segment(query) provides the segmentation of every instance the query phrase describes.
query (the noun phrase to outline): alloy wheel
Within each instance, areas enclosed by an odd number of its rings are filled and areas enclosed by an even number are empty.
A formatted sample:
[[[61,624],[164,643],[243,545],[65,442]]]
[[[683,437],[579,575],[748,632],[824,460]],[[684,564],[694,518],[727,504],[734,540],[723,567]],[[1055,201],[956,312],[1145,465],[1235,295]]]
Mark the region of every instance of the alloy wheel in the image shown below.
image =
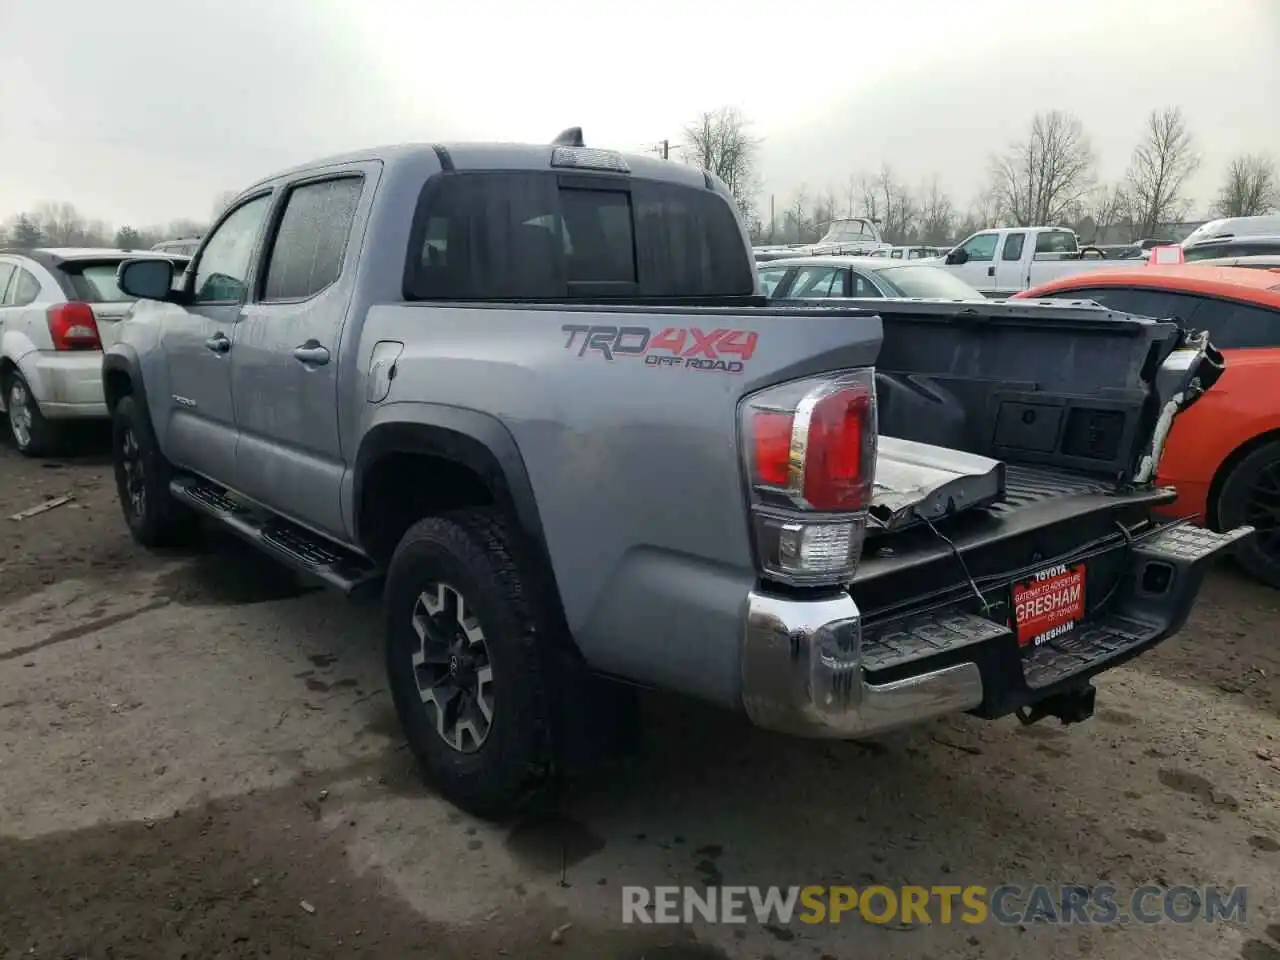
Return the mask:
[[[420,699],[432,717],[437,734],[452,748],[462,753],[472,753],[480,749],[489,735],[494,718],[493,671],[483,630],[460,591],[447,583],[430,583],[419,595],[413,609],[412,624],[420,644],[411,657]]]
[[[10,386],[7,403],[10,427],[16,443],[22,450],[30,446],[33,417],[30,407],[30,397],[24,383],[16,379]]]
[[[133,428],[126,428],[121,435],[120,461],[124,476],[124,491],[128,499],[128,504],[134,517],[140,519],[146,516],[146,496],[144,471],[141,453]]]

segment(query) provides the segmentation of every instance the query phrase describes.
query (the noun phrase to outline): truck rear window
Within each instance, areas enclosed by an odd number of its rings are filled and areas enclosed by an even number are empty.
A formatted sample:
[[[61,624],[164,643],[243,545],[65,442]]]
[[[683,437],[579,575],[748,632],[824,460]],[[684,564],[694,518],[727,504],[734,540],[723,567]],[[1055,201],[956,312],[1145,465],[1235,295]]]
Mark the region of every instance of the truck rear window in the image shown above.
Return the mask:
[[[572,174],[510,172],[446,173],[426,185],[415,215],[405,276],[405,294],[408,299],[495,300],[554,300],[574,298],[704,298],[753,294],[750,255],[729,202],[713,191],[657,181]]]

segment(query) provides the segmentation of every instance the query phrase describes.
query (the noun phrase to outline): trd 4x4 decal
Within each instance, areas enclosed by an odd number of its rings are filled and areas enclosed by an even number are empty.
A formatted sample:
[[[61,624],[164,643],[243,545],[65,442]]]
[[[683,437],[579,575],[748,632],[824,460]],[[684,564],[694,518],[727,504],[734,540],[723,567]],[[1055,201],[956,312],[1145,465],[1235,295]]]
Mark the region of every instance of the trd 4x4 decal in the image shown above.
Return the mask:
[[[674,367],[716,372],[741,373],[756,349],[759,335],[754,331],[719,328],[707,331],[694,327],[686,328],[668,327],[655,334],[650,328],[638,326],[605,326],[566,324],[561,328],[567,335],[565,350],[576,349],[578,358],[596,352],[609,361],[628,358],[643,358],[644,365],[652,367]]]

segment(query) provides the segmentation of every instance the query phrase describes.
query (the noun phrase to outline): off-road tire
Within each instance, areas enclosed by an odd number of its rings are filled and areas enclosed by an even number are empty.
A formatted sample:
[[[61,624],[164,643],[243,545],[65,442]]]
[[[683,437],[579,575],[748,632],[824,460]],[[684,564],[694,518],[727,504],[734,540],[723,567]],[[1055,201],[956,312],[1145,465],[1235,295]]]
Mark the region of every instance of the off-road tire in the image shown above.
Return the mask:
[[[15,447],[24,456],[35,458],[47,456],[56,450],[59,436],[56,426],[44,417],[27,381],[15,370],[11,370],[0,383],[6,406],[6,423],[10,428]],[[12,413],[12,394],[15,386],[20,387],[25,400],[23,406],[30,418],[26,442],[20,439],[18,432],[13,429],[10,417]]]
[[[146,409],[132,396],[126,396],[117,403],[112,415],[112,464],[122,511],[132,536],[140,544],[150,549],[187,545],[198,535],[199,515],[173,497],[169,485],[174,471],[160,450]],[[141,471],[141,485],[144,496],[141,509],[135,504],[130,492],[130,478],[126,461],[135,460]],[[137,454],[126,453],[131,436]]]
[[[384,592],[386,662],[389,684],[401,727],[428,783],[457,806],[484,819],[500,819],[516,814],[547,794],[554,766],[540,643],[549,619],[519,562],[514,539],[502,515],[486,510],[466,510],[423,519],[410,527],[399,543],[389,565]],[[481,627],[493,672],[493,715],[487,735],[475,752],[459,752],[436,731],[434,708],[423,703],[412,659],[421,642],[413,624],[414,610],[427,584],[446,583],[458,591]]]
[[[1251,505],[1257,495],[1255,488],[1259,483],[1280,481],[1280,441],[1265,444],[1250,453],[1234,466],[1222,486],[1217,499],[1217,513],[1220,529],[1225,531],[1244,524],[1256,526],[1257,533],[1239,546],[1235,554],[1236,562],[1257,579],[1273,587],[1280,587],[1280,545],[1272,544],[1270,550],[1264,549],[1268,539],[1280,536],[1280,529],[1275,526],[1264,528]],[[1272,509],[1280,508],[1280,503],[1272,502]]]

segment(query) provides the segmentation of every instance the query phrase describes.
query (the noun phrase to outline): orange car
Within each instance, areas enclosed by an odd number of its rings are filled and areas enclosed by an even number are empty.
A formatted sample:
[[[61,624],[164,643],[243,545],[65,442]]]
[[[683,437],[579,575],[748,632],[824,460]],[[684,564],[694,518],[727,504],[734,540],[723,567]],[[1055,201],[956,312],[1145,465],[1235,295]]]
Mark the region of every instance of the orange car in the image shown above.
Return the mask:
[[[1193,263],[1077,274],[1017,294],[1017,298],[1091,300],[1120,311],[1154,318],[1174,319],[1186,327],[1206,330],[1226,359],[1226,371],[1213,388],[1176,420],[1159,467],[1159,482],[1177,487],[1178,498],[1166,511],[1181,517],[1194,515],[1212,529],[1223,530],[1250,523],[1259,531],[1236,555],[1245,569],[1271,585],[1280,586],[1280,273],[1274,270],[1200,266]]]

